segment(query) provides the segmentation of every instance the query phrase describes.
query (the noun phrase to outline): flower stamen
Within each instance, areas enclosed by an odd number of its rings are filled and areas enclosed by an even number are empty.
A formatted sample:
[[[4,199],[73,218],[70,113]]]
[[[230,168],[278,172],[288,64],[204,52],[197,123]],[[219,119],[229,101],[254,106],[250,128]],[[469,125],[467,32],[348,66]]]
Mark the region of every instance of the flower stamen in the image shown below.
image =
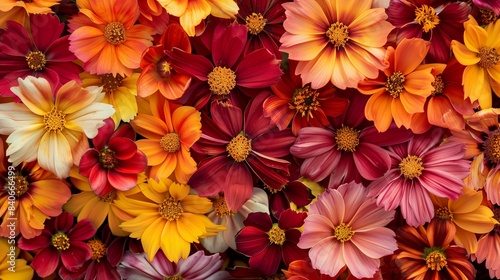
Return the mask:
[[[161,59],[156,65],[156,69],[158,74],[163,78],[167,78],[171,76],[172,68],[170,64],[167,60],[168,59]]]
[[[331,43],[338,49],[343,48],[348,41],[349,40],[349,36],[348,27],[344,24],[341,22],[336,22],[332,24],[331,25],[326,32],[326,35]]]
[[[403,92],[405,79],[404,75],[400,72],[399,71],[395,71],[392,75],[388,77],[386,82],[385,85],[386,89],[390,94],[393,98],[398,98],[401,93]]]
[[[63,112],[58,110],[54,107],[50,112],[44,115],[44,120],[45,129],[49,131],[53,131],[60,132],[65,128],[66,121],[65,118],[66,115],[62,113]]]
[[[104,30],[104,36],[107,42],[114,45],[119,45],[124,42],[125,42],[125,38],[126,30],[124,26],[121,22],[112,22],[108,24],[107,24]]]
[[[489,160],[493,163],[499,163],[500,161],[500,130],[496,130],[496,131],[489,135],[484,144],[485,148],[485,154],[488,159]]]
[[[235,72],[230,69],[226,67],[217,66],[207,75],[209,87],[212,92],[217,95],[227,95],[235,88],[236,84],[236,77]]]
[[[421,158],[414,155],[409,155],[406,157],[400,162],[399,166],[401,173],[406,179],[410,179],[411,180],[415,178],[419,177],[424,169],[423,164],[423,162]]]
[[[104,168],[109,169],[113,169],[116,165],[118,161],[117,160],[115,156],[115,152],[112,150],[108,148],[105,148],[101,150],[99,154],[99,164]]]
[[[354,152],[359,144],[359,133],[361,132],[350,127],[342,125],[342,127],[341,128],[336,130],[335,134],[335,138],[337,146],[337,150],[339,150],[347,152]]]
[[[318,99],[319,93],[315,90],[312,89],[308,86],[300,89],[296,89],[292,99],[292,103],[289,103],[289,108],[293,110],[294,109],[303,117],[307,115],[308,120],[309,117],[314,118],[312,112],[317,110],[320,106],[320,103]]]
[[[245,24],[248,29],[248,32],[253,35],[256,35],[260,33],[264,28],[267,22],[267,21],[263,16],[262,14],[253,12],[251,15],[246,16],[245,20],[247,24]]]
[[[26,179],[26,177],[19,175],[15,175],[13,180],[15,188],[15,196],[18,197],[22,196],[24,194],[28,191],[28,182]]]
[[[160,140],[160,145],[166,152],[171,153],[177,152],[180,148],[181,147],[180,138],[179,134],[178,134],[174,132],[164,135]]]
[[[161,216],[165,219],[169,221],[174,221],[178,219],[179,219],[183,212],[183,209],[181,205],[180,201],[175,200],[173,197],[168,197],[160,204],[159,208],[159,212]]]
[[[31,51],[26,57],[26,59],[28,66],[31,70],[38,71],[42,71],[46,64],[46,58],[44,54],[42,52],[38,51]]]
[[[225,200],[223,196],[219,196],[218,198],[212,200],[213,204],[214,212],[215,212],[217,216],[221,217],[228,216],[232,216],[236,213],[234,212],[229,210]]]
[[[52,244],[57,250],[62,251],[69,249],[70,246],[69,239],[66,234],[62,233],[63,232],[59,232],[52,236],[51,241]]]
[[[271,244],[283,245],[286,239],[285,232],[283,229],[279,228],[277,224],[274,224],[270,231],[267,233],[269,236],[269,240]]]
[[[118,74],[115,76],[109,73],[101,75],[101,82],[103,86],[103,91],[108,94],[111,94],[120,87],[124,78],[120,75]]]
[[[99,262],[106,254],[106,248],[102,241],[96,239],[94,240],[89,240],[87,243],[91,249],[92,253],[92,255],[91,259],[96,261]]]
[[[500,59],[500,55],[496,50],[495,48],[484,47],[480,47],[478,51],[478,52],[477,56],[480,57],[480,62],[479,60],[478,65],[482,68],[486,69],[494,67],[498,62]]]
[[[435,210],[435,217],[446,220],[453,220],[453,214],[449,208],[447,207],[441,207]]]
[[[447,262],[445,253],[444,253],[443,249],[439,248],[425,248],[424,250],[424,254],[423,258],[426,262],[428,268],[439,271],[443,269],[443,267],[447,266]]]
[[[441,75],[437,75],[435,78],[435,81],[430,84],[434,87],[434,89],[431,93],[432,96],[437,96],[442,95],[445,86]]]
[[[438,25],[440,21],[438,16],[437,16],[435,11],[434,8],[424,4],[420,7],[415,10],[415,21],[422,26],[422,28],[424,32],[428,32],[434,28]]]
[[[335,227],[334,228],[334,233],[333,237],[334,237],[339,241],[343,243],[344,242],[348,241],[352,238],[355,233],[350,225],[347,225],[343,223],[341,223],[341,224]]]
[[[115,191],[114,189],[112,190],[103,196],[99,197],[99,201],[101,201],[107,203],[112,203],[117,197],[116,189]]]
[[[246,159],[250,153],[252,147],[251,146],[251,140],[247,138],[242,134],[244,133],[240,133],[230,141],[228,145],[226,146],[226,150],[233,159],[237,162],[241,162],[245,160],[247,160]]]

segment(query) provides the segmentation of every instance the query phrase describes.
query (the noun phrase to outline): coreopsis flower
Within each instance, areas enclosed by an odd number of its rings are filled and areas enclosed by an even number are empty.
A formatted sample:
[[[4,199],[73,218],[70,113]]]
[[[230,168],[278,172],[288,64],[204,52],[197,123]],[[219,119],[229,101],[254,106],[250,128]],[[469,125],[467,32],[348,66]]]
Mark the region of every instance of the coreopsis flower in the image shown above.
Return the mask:
[[[387,131],[393,119],[398,127],[404,126],[410,129],[412,115],[419,112],[424,112],[424,106],[427,98],[432,92],[434,88],[432,85],[435,79],[431,73],[432,67],[419,67],[428,52],[429,47],[429,43],[419,38],[407,39],[405,38],[397,45],[395,49],[391,46],[388,47],[385,60],[389,66],[386,70],[380,71],[377,78],[361,81],[358,86],[358,90],[364,94],[371,95],[365,107],[365,115],[368,120],[374,121],[375,127],[381,132]],[[412,55],[407,55],[410,51]]]
[[[150,178],[147,183],[140,183],[140,187],[145,199],[129,198],[119,194],[115,204],[124,211],[135,217],[131,220],[123,222],[120,226],[123,230],[130,232],[130,237],[140,239],[149,261],[153,260],[160,247],[165,254],[169,261],[177,263],[181,258],[185,259],[189,257],[191,243],[199,243],[200,238],[212,236],[227,228],[212,223],[205,215],[212,206],[212,202],[207,198],[203,198],[189,193],[190,186],[176,183],[167,178],[163,178],[157,181]]]
[[[372,0],[353,1],[307,0],[283,3],[285,10],[286,19],[283,24],[286,31],[280,39],[281,45],[279,50],[288,53],[290,59],[299,61],[295,74],[301,75],[304,85],[310,82],[313,89],[324,87],[329,81],[335,86],[342,89],[347,87],[356,88],[359,81],[365,78],[374,79],[378,76],[378,71],[387,67],[384,61],[385,49],[382,47],[386,44],[388,35],[394,27],[386,21],[387,17],[383,8],[371,8]]]
[[[296,136],[301,128],[310,126],[319,127],[323,127],[329,125],[327,117],[334,117],[344,112],[348,104],[348,99],[337,97],[335,94],[335,89],[330,85],[325,86],[318,90],[312,89],[308,83],[304,87],[301,78],[295,72],[298,63],[294,61],[289,61],[289,69],[281,78],[278,82],[271,87],[274,94],[268,97],[264,102],[264,116],[270,118],[272,123],[281,129],[285,129],[291,124],[292,131]]]
[[[22,103],[6,103],[0,104],[0,134],[9,135],[6,142],[10,144],[6,153],[13,165],[17,166],[23,161],[28,162],[38,160],[39,165],[44,169],[52,172],[60,178],[66,178],[72,166],[80,161],[81,154],[88,148],[88,139],[97,136],[98,128],[104,125],[103,120],[111,116],[115,111],[110,104],[101,103],[103,96],[100,88],[94,87],[82,88],[72,80],[60,87],[56,94],[47,79],[29,76],[24,79],[18,79],[19,86],[12,88],[13,93],[21,99]]]
[[[421,225],[416,228],[406,225],[398,229],[396,237],[399,249],[396,258],[396,263],[400,269],[403,277],[407,279],[474,279],[475,271],[473,265],[468,261],[468,257],[465,249],[455,245],[449,244],[453,241],[455,230],[451,223],[433,220],[425,228]]]
[[[498,96],[500,96],[500,79],[499,75],[500,67],[500,41],[496,40],[498,36],[498,30],[500,27],[500,21],[488,24],[484,28],[478,25],[475,19],[471,17],[468,22],[464,23],[465,28],[464,37],[465,45],[457,41],[453,40],[451,46],[454,55],[461,64],[466,66],[463,75],[463,82],[465,97],[469,97],[473,101],[478,100],[482,109],[492,108],[492,91]]]
[[[500,4],[498,1],[492,0],[472,0],[472,3],[475,5],[484,9],[492,10],[497,16],[500,15]]]
[[[12,21],[8,21],[5,31],[0,33],[0,95],[5,95],[12,96],[11,87],[18,85],[18,78],[24,78],[28,76],[41,77],[48,80],[52,88],[56,89],[62,85],[72,80],[80,82],[79,74],[83,69],[72,61],[77,59],[68,49],[69,43],[68,36],[64,36],[60,37],[64,29],[64,24],[59,22],[59,18],[53,15],[34,14],[30,16],[29,25],[29,32],[22,24]]]
[[[19,258],[20,250],[17,246],[12,255],[12,244],[9,244],[11,239],[4,238],[0,238],[0,260],[2,264],[0,267],[0,279],[7,279],[5,280],[14,279],[33,279],[34,271],[31,266],[27,265],[27,261],[22,258]],[[10,265],[12,261],[14,265]],[[12,270],[8,268],[14,269]]]
[[[497,249],[500,245],[500,224],[496,224],[492,231],[488,233],[481,236],[478,242],[478,248],[475,257],[477,258],[477,262],[480,263],[485,262],[485,267],[488,269],[490,278],[494,277],[499,278],[500,276],[500,258]],[[500,207],[489,204],[494,213],[494,218],[496,221],[500,221]]]
[[[64,212],[55,218],[48,221],[41,235],[31,239],[27,239],[23,237],[20,238],[18,244],[21,249],[31,251],[37,251],[32,261],[31,265],[40,277],[46,277],[54,273],[61,265],[70,271],[77,271],[85,261],[92,257],[92,252],[89,246],[85,242],[96,234],[96,230],[89,220],[83,220],[74,224],[74,218],[70,213]]]
[[[254,178],[259,178],[264,184],[273,189],[280,190],[287,181],[289,173],[288,169],[289,161],[281,159],[289,154],[289,149],[295,138],[289,129],[280,131],[272,124],[268,118],[263,118],[262,102],[267,98],[268,94],[264,92],[255,97],[247,106],[244,111],[228,102],[224,103],[214,100],[211,105],[211,118],[205,115],[202,119],[202,135],[199,141],[193,146],[193,150],[209,157],[200,162],[198,169],[190,179],[189,184],[202,196],[206,197],[216,195],[223,192],[229,210],[236,211],[251,197],[254,184]]]
[[[393,253],[397,248],[394,232],[385,226],[394,218],[395,210],[386,211],[376,205],[375,200],[367,197],[368,192],[363,185],[352,182],[340,186],[336,189],[328,189],[317,197],[317,201],[311,204],[309,208],[309,215],[305,220],[304,229],[298,244],[299,248],[310,248],[309,255],[313,268],[319,269],[321,273],[333,277],[339,273],[345,265],[353,275],[358,278],[373,277],[380,265],[380,258]]]
[[[145,153],[148,159],[148,166],[152,166],[150,170],[149,177],[157,179],[174,175],[177,182],[183,183],[187,183],[190,177],[197,169],[195,160],[191,157],[190,149],[195,142],[201,137],[201,115],[194,107],[188,106],[184,106],[168,101],[159,94],[155,94],[150,99],[150,103],[151,115],[147,114],[140,114],[130,123],[136,132],[146,138],[135,141],[140,150]]]
[[[346,267],[342,268],[336,275],[332,277],[328,275],[322,274],[318,269],[314,269],[309,261],[301,260],[295,260],[288,265],[288,270],[282,270],[286,277],[286,279],[293,280],[337,280],[340,275],[345,271]]]
[[[277,223],[273,223],[269,214],[258,212],[254,213],[250,213],[244,222],[245,227],[236,235],[236,250],[241,253],[250,257],[249,262],[249,266],[261,272],[266,275],[270,275],[276,272],[282,260],[287,267],[292,261],[299,260],[308,260],[307,251],[297,247],[301,233],[298,228],[304,224],[304,220],[307,216],[306,212],[298,213],[289,209],[282,212]]]
[[[71,19],[69,25],[71,34],[69,38],[70,43],[69,50],[75,54],[77,58],[84,62],[83,68],[91,74],[102,74],[111,73],[115,77],[118,73],[122,76],[132,76],[133,70],[139,68],[141,56],[144,50],[152,44],[152,37],[151,36],[154,32],[152,28],[139,24],[135,24],[140,14],[137,0],[89,0],[87,1],[78,1],[80,9],[80,13]]]
[[[456,200],[462,192],[464,185],[463,179],[468,176],[470,164],[468,160],[464,160],[465,152],[465,145],[457,142],[447,142],[440,144],[444,130],[435,127],[424,134],[415,135],[408,142],[388,147],[391,158],[391,167],[384,176],[372,182],[368,187],[370,196],[377,197],[376,201],[378,206],[383,206],[387,211],[395,209],[400,205],[402,215],[410,226],[416,227],[430,221],[434,214],[435,210],[429,195],[431,193],[439,197],[448,198]]]
[[[408,0],[396,0],[390,2],[389,6],[386,10],[388,17],[388,21],[398,28],[397,35],[397,41],[399,42],[404,38],[421,38],[430,42],[430,48],[426,58],[433,62],[446,63],[450,57],[450,45],[452,40],[463,41],[463,34],[464,30],[463,23],[468,20],[468,16],[471,8],[466,2],[458,2],[431,0],[426,1]]]

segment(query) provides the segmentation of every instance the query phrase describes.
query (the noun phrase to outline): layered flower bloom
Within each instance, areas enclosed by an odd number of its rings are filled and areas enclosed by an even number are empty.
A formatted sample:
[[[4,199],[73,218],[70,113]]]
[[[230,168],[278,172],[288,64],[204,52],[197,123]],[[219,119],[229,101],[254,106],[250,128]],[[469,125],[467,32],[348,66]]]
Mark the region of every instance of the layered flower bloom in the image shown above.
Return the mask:
[[[456,58],[461,64],[466,66],[463,75],[463,82],[465,97],[469,97],[473,101],[478,100],[482,109],[492,108],[492,90],[498,96],[500,96],[500,41],[498,34],[500,27],[500,21],[488,24],[483,28],[479,26],[475,19],[471,17],[465,24],[464,40],[465,45],[457,41],[453,40],[451,44],[452,50]]]
[[[118,73],[122,76],[131,76],[134,69],[139,68],[140,64],[141,55],[144,50],[151,45],[152,35],[154,32],[152,28],[139,24],[135,24],[140,14],[137,0],[88,0],[78,2],[80,9],[80,14],[72,18],[69,25],[71,34],[69,38],[70,42],[69,50],[73,52],[77,58],[84,62],[83,68],[91,74],[101,74],[112,73],[115,77]]]
[[[429,47],[429,43],[417,38],[411,39],[404,39],[397,45],[395,49],[391,46],[388,47],[385,60],[390,67],[380,72],[376,79],[366,80],[360,82],[357,89],[364,94],[371,95],[365,107],[365,115],[368,120],[373,120],[376,128],[381,132],[387,131],[393,119],[398,127],[404,126],[410,129],[411,123],[412,115],[419,112],[424,112],[424,106],[426,99],[432,92],[434,88],[432,84],[434,77],[431,73],[432,68],[428,66],[419,67],[428,52]],[[408,53],[412,53],[411,57]]]
[[[104,124],[103,120],[111,116],[115,111],[111,105],[101,103],[103,96],[100,88],[92,87],[83,89],[73,81],[67,83],[60,87],[54,97],[54,90],[46,79],[29,76],[24,79],[18,79],[19,87],[11,88],[15,95],[21,99],[22,103],[8,103],[0,104],[0,134],[9,135],[6,142],[10,144],[7,150],[6,154],[14,165],[18,165],[23,161],[28,162],[37,160],[41,167],[55,174],[60,178],[66,178],[72,166],[80,161],[81,154],[89,147],[87,137],[92,138],[96,136],[99,128]]]
[[[130,237],[140,239],[149,261],[153,260],[160,247],[169,261],[177,263],[181,258],[188,259],[191,243],[199,243],[200,238],[212,236],[227,228],[213,224],[205,215],[213,205],[208,198],[201,198],[196,195],[189,194],[190,189],[189,185],[184,185],[173,182],[165,177],[157,181],[150,178],[147,183],[138,184],[145,199],[127,198],[118,193],[119,199],[114,203],[124,211],[134,216],[132,220],[123,222],[120,226],[123,230],[130,232]]]
[[[494,277],[499,278],[500,276],[500,258],[497,252],[500,245],[500,224],[496,224],[492,231],[484,235],[479,239],[478,244],[478,248],[476,254],[477,262],[480,263],[485,262],[485,267],[488,269],[490,278]],[[500,221],[500,209],[498,206],[494,206],[490,204],[490,207],[493,208],[494,218],[496,221]]]
[[[388,211],[401,207],[401,212],[408,225],[416,227],[430,221],[434,214],[435,210],[429,195],[431,193],[439,197],[448,198],[456,200],[461,193],[464,185],[462,180],[468,175],[470,165],[469,161],[463,159],[465,152],[465,144],[454,142],[447,142],[440,144],[443,131],[435,127],[424,134],[416,135],[408,142],[388,147],[391,158],[391,168],[384,176],[372,182],[368,187],[370,196],[377,197],[377,205],[382,206]]]
[[[397,248],[394,231],[384,227],[394,218],[394,211],[387,211],[377,206],[374,200],[367,198],[367,190],[360,184],[352,183],[344,184],[335,189],[328,189],[318,196],[318,200],[310,205],[309,216],[305,219],[304,230],[297,245],[301,248],[311,248],[309,254],[313,267],[322,273],[334,277],[345,265],[354,277],[361,278],[372,277],[380,266],[380,258],[393,253]]]
[[[1,263],[0,268],[0,278],[8,280],[11,279],[16,280],[13,278],[22,279],[33,279],[34,271],[31,266],[27,265],[27,261],[19,257],[20,250],[17,247],[14,251],[14,254],[12,254],[12,246],[7,238],[0,238],[0,252],[1,256],[0,259]],[[13,266],[11,265],[11,261],[15,265]]]
[[[383,8],[371,8],[372,0],[355,1],[303,0],[284,4],[286,19],[283,24],[286,31],[280,39],[282,44],[279,50],[288,53],[290,59],[299,61],[296,74],[301,75],[304,85],[311,82],[311,87],[315,89],[323,87],[330,81],[335,86],[342,89],[347,87],[356,88],[359,81],[365,78],[373,79],[377,77],[378,71],[387,67],[384,61],[385,46],[387,38],[393,27],[387,20],[387,16]]]

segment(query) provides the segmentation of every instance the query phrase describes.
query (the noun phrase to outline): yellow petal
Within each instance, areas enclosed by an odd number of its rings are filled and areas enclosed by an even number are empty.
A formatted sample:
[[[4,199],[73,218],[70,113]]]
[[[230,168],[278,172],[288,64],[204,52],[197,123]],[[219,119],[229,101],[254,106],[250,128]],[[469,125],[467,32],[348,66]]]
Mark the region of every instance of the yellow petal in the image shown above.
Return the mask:
[[[155,220],[149,225],[147,227],[141,237],[141,240],[144,250],[148,256],[148,261],[152,261],[160,247],[160,241],[162,238],[162,233],[166,224],[166,220],[160,217]]]

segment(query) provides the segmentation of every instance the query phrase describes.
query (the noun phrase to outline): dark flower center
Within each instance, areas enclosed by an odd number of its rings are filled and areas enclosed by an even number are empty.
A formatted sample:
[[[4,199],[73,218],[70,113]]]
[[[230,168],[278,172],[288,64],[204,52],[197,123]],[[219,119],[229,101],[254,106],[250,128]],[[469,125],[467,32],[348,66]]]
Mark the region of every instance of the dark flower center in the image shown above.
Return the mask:
[[[28,182],[24,176],[19,175],[15,175],[13,180],[15,188],[15,196],[18,197],[22,196],[24,194],[28,191]]]
[[[120,75],[118,74],[115,76],[109,73],[101,75],[101,82],[103,86],[103,91],[108,94],[111,94],[121,86],[124,78]]]
[[[334,237],[339,241],[343,243],[344,242],[351,240],[351,239],[355,233],[350,225],[347,225],[343,223],[342,223],[339,225],[334,227],[334,233],[333,237]]]
[[[183,212],[183,209],[181,205],[180,201],[175,200],[173,197],[168,197],[160,204],[159,208],[159,212],[161,216],[165,219],[169,221],[174,221],[178,219],[179,219]]]
[[[490,134],[488,138],[486,140],[484,144],[485,146],[485,154],[488,159],[493,163],[499,163],[500,161],[500,130],[497,129],[497,130]]]
[[[253,12],[252,14],[247,16],[245,19],[246,23],[246,27],[248,28],[248,32],[253,35],[256,35],[260,33],[264,28],[267,22],[267,21],[263,16],[262,14]]]
[[[209,73],[207,77],[210,90],[215,94],[220,95],[226,95],[230,93],[232,89],[234,89],[236,85],[236,77],[235,72],[230,69],[225,67],[217,66]]]
[[[415,10],[415,21],[422,26],[422,28],[424,32],[428,32],[438,25],[440,21],[438,16],[436,14],[434,8],[424,4],[420,7]]]
[[[114,190],[112,190],[103,196],[99,197],[99,201],[101,201],[107,203],[112,203],[116,198],[117,197],[116,190],[112,189]]]
[[[283,244],[285,241],[286,240],[285,231],[280,228],[279,228],[277,224],[274,224],[270,231],[267,233],[269,236],[269,240],[271,244],[283,245]]]
[[[406,157],[400,162],[399,166],[401,173],[406,179],[410,179],[411,180],[415,178],[419,177],[424,169],[423,164],[423,162],[421,158],[414,155],[409,155]]]
[[[89,240],[87,243],[91,249],[92,253],[92,260],[94,260],[98,262],[106,255],[106,248],[102,241],[96,239],[94,240]]]
[[[386,83],[385,82],[386,89],[390,94],[393,98],[398,98],[399,96],[402,92],[404,88],[405,77],[404,76],[401,72],[397,71],[395,71],[392,75],[388,77]]]
[[[354,152],[359,144],[359,131],[347,126],[342,125],[342,127],[341,128],[336,130],[335,134],[335,138],[337,146],[337,149],[340,150],[347,152]]]
[[[46,58],[44,54],[42,52],[38,51],[31,51],[26,57],[26,59],[28,66],[31,70],[38,71],[42,71],[46,64]]]
[[[180,137],[177,133],[173,132],[165,135],[160,139],[160,145],[166,152],[171,153],[177,152],[180,149],[181,145],[180,141]]]
[[[424,254],[423,258],[426,262],[428,268],[439,271],[444,267],[447,265],[446,256],[443,249],[441,248],[425,248],[424,250]]]
[[[437,96],[442,94],[444,90],[444,83],[441,75],[437,75],[435,78],[435,81],[431,84],[434,88],[434,89],[431,94],[433,95],[431,96]]]
[[[312,89],[308,86],[300,89],[296,89],[291,103],[289,103],[289,109],[295,109],[297,113],[301,114],[302,118],[307,115],[307,118],[313,117],[312,112],[317,110],[320,106],[320,103],[318,99],[319,93],[315,90]]]
[[[51,241],[52,244],[57,250],[62,251],[69,249],[70,246],[69,239],[66,234],[62,233],[63,232],[59,232],[52,236]]]
[[[227,206],[226,202],[223,196],[221,196],[213,200],[213,207],[215,212],[217,216],[222,217],[229,215],[231,216],[235,214],[235,212],[229,210]]]
[[[500,59],[500,55],[496,50],[495,48],[484,47],[480,47],[482,48],[479,48],[477,56],[480,57],[480,61],[479,61],[478,65],[483,68],[486,69],[493,67],[497,64]]]
[[[494,11],[487,9],[479,9],[481,20],[482,24],[486,25],[490,23],[495,22],[499,17],[500,16],[496,15]]]
[[[171,76],[172,69],[170,64],[167,60],[166,58],[162,58],[156,65],[156,69],[158,74],[163,78],[167,78]]]
[[[101,150],[99,154],[99,164],[104,168],[109,169],[113,169],[116,165],[118,161],[115,156],[115,152],[112,150],[108,148],[105,148]]]
[[[65,116],[65,114],[61,113],[63,112],[58,110],[54,107],[50,112],[44,115],[44,121],[45,129],[49,131],[53,131],[60,132],[64,129],[66,123]]]
[[[449,208],[447,207],[441,207],[435,210],[435,217],[446,220],[453,220],[453,214]]]
[[[124,42],[125,42],[125,36],[126,30],[123,24],[119,22],[112,22],[108,24],[107,24],[104,30],[104,36],[107,42],[114,45],[118,45]]]
[[[230,141],[228,145],[226,146],[226,150],[233,159],[237,162],[241,162],[245,160],[247,160],[246,159],[250,153],[252,147],[251,144],[251,140],[247,138],[242,134],[244,133],[240,133]]]
[[[331,43],[338,49],[343,48],[348,41],[349,40],[349,36],[348,27],[342,23],[340,22],[336,22],[332,24],[331,25],[326,32],[326,35]]]

